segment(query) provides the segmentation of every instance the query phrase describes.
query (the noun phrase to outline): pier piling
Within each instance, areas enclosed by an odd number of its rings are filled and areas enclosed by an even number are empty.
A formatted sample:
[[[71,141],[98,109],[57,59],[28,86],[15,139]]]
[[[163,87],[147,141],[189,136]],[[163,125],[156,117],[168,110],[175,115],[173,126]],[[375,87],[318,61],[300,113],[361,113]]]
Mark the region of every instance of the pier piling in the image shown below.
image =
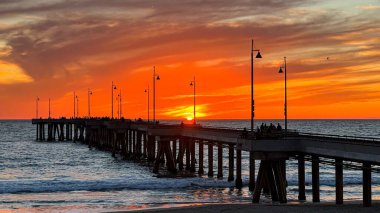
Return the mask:
[[[218,143],[217,148],[218,146],[218,168],[217,177],[218,179],[222,179],[223,177],[223,152],[222,143]]]
[[[203,162],[204,164],[203,160],[204,154],[203,155],[204,151],[204,146],[203,144],[204,142],[200,140],[198,146],[199,144],[199,149],[198,154],[199,160],[198,173],[199,175],[203,175],[204,173]]]
[[[305,192],[305,164],[304,155],[298,155],[298,191],[299,195],[298,196],[298,200],[303,201],[307,200],[306,199]]]
[[[208,175],[209,177],[213,177],[213,146],[212,142],[209,142],[208,145]]]
[[[371,195],[371,164],[368,162],[364,162],[363,165],[363,206],[366,207],[370,207],[372,202]]]
[[[343,163],[342,159],[337,159],[339,158],[335,159],[335,167],[336,187],[336,204],[339,205],[343,204]]]
[[[233,181],[234,179],[234,146],[233,144],[229,144],[229,170],[228,181]]]
[[[312,186],[313,202],[320,202],[320,191],[319,174],[319,157],[315,156],[312,156]]]

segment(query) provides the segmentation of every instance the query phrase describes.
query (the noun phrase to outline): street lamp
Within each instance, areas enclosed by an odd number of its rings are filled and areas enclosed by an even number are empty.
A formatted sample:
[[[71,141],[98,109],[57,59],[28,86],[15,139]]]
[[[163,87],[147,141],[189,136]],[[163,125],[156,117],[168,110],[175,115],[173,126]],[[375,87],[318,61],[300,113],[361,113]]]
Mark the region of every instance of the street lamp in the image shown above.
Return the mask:
[[[121,88],[119,93],[120,95],[119,100],[120,98],[119,102],[120,100],[119,106],[120,110],[119,108],[120,112],[120,120],[122,116],[122,95]]]
[[[91,90],[88,88],[88,117],[90,118],[91,117],[90,108],[90,98],[92,95],[93,94]]]
[[[51,116],[51,101],[49,97],[49,116],[48,116],[50,120]]]
[[[74,108],[74,119],[76,116],[76,95],[74,90],[73,94],[73,98]]]
[[[112,95],[111,100],[112,100],[111,107],[112,108],[111,112],[112,110],[111,117],[113,120],[113,111],[114,109],[113,104],[114,100],[114,96],[113,93],[114,95],[114,90],[116,90],[117,89],[116,84],[115,86],[112,80],[112,86],[111,91]]]
[[[154,124],[156,122],[155,109],[156,111],[155,106],[156,106],[155,104],[156,92],[156,88],[155,84],[156,80],[160,80],[160,77],[157,73],[156,75],[155,66],[153,66],[153,120]]]
[[[284,79],[285,83],[284,90],[284,110],[285,126],[285,135],[287,132],[287,74],[286,61],[286,57],[284,57],[284,65],[282,66],[280,66],[279,73],[284,73]]]
[[[36,98],[36,117],[38,120],[38,106],[39,100],[40,100],[38,96]]]
[[[117,101],[117,117],[119,120],[120,116],[120,94],[119,92],[116,99]]]
[[[261,54],[260,53],[260,49],[254,49],[254,42],[252,38],[251,47],[251,131],[253,134],[254,128],[254,108],[254,66],[254,62],[253,58],[254,52],[257,52],[257,54],[255,58],[262,58]]]
[[[195,75],[193,81],[190,82],[190,86],[193,86],[193,108],[194,106],[193,111],[193,123],[195,126],[196,122],[196,84]]]
[[[252,38],[251,43],[251,126],[250,130],[253,135],[254,129],[254,115],[255,117],[254,108],[255,110],[254,105],[254,52],[257,52],[257,56],[256,54],[255,58],[262,58],[262,57],[260,53],[260,49],[254,49],[254,41]],[[254,152],[252,151],[251,150],[249,159],[250,164],[249,181],[249,190],[254,190],[255,184],[255,167]]]
[[[150,97],[149,98],[150,94],[149,86],[148,84],[147,90],[146,88],[144,92],[147,93],[147,118],[148,124],[150,120],[149,121],[150,113],[149,109],[150,103],[149,105]]]
[[[76,106],[77,104],[76,108],[77,112],[76,113],[77,117],[79,117],[79,97],[78,96],[74,97],[76,98]]]

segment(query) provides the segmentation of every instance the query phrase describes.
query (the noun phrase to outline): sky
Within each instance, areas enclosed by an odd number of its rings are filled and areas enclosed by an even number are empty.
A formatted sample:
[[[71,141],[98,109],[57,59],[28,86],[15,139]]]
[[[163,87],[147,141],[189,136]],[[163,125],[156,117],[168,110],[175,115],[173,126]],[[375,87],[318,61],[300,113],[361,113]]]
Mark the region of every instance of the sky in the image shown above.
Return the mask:
[[[117,95],[121,89],[123,116],[129,118],[146,118],[148,110],[148,97],[144,90],[150,87],[150,113],[152,113],[153,65],[161,79],[156,82],[156,119],[192,119],[193,105],[193,88],[188,84],[196,77],[196,99],[197,119],[250,119],[250,67],[251,39],[254,39],[255,49],[260,49],[262,59],[254,59],[254,82],[255,118],[262,119],[271,118],[282,119],[284,111],[284,74],[278,74],[279,67],[283,65],[283,58],[287,56],[288,119],[352,119],[380,118],[380,0],[347,0],[343,1],[319,0],[202,0],[157,0],[153,1],[137,0],[84,0],[80,1],[64,0],[1,0],[0,8],[0,119],[19,119],[36,117],[36,99],[39,98],[38,105],[39,117],[48,117],[48,100],[51,99],[51,117],[74,116],[73,92],[78,96],[79,116],[88,116],[88,90],[92,90],[91,103],[91,116],[111,116],[112,80],[116,86],[114,101],[114,113],[117,114]]]

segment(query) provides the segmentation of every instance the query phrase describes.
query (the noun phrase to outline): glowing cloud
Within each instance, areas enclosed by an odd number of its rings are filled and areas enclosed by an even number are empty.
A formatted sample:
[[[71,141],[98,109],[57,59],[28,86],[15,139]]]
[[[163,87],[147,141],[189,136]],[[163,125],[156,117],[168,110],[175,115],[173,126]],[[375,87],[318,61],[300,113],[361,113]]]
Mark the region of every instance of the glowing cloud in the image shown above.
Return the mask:
[[[194,109],[192,105],[188,106],[177,106],[172,108],[168,108],[164,109],[162,114],[172,118],[180,118],[188,120],[192,120],[193,118],[193,109]],[[202,104],[204,105],[197,105],[196,108],[196,117],[199,118],[207,117],[209,114],[206,112],[207,108],[207,104]]]
[[[24,72],[20,67],[15,64],[8,63],[6,62],[0,61],[0,84],[9,84],[22,83],[26,83],[33,82],[33,79]]]

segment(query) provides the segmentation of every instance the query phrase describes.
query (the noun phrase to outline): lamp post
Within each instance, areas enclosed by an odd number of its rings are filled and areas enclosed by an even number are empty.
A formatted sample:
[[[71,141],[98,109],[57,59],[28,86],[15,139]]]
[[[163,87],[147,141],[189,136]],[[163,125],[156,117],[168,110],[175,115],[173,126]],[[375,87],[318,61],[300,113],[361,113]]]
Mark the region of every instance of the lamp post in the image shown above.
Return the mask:
[[[36,98],[36,117],[38,120],[38,106],[39,100],[40,100],[38,96]]]
[[[73,96],[74,110],[74,119],[76,116],[76,95],[74,90]]]
[[[50,120],[51,116],[51,101],[49,97],[49,109],[48,107],[49,111],[49,115],[48,117]]]
[[[251,43],[251,125],[250,130],[253,135],[254,129],[254,115],[255,117],[254,108],[254,81],[254,52],[257,52],[257,56],[256,54],[255,58],[262,58],[261,54],[260,53],[260,49],[254,49],[254,41],[252,38]],[[254,152],[252,151],[250,152],[249,163],[250,167],[249,176],[249,190],[254,190],[255,184],[255,165]]]
[[[113,118],[113,112],[114,108],[113,105],[114,99],[114,97],[113,93],[114,95],[114,90],[116,90],[117,89],[116,84],[115,86],[112,80],[112,86],[111,91],[112,95],[111,100],[112,100],[111,107],[112,108],[111,112],[112,110],[111,115],[112,120]]]
[[[284,79],[285,83],[284,88],[284,112],[285,128],[285,135],[287,132],[287,74],[286,61],[286,57],[284,57],[284,65],[282,66],[280,66],[279,73],[284,73]]]
[[[119,120],[120,116],[120,94],[119,92],[116,99],[117,101],[117,117]]]
[[[149,98],[150,94],[149,86],[148,84],[147,90],[146,88],[144,92],[147,93],[147,118],[148,124],[150,120],[149,121],[150,113],[149,109],[150,105],[149,103],[150,99],[150,96]]]
[[[122,95],[121,88],[119,93],[120,95],[119,100],[120,98],[119,102],[120,100],[119,108],[120,106],[120,120],[123,115],[122,114]]]
[[[76,108],[77,112],[76,113],[77,117],[79,117],[79,98],[80,97],[76,96]]]
[[[91,102],[90,104],[90,98],[92,95],[93,94],[91,90],[88,88],[88,116],[90,119],[91,115],[90,106]]]
[[[196,122],[196,82],[195,77],[194,75],[193,81],[190,82],[190,86],[193,86],[193,123],[195,126]]]
[[[154,124],[156,122],[156,118],[155,111],[156,111],[155,106],[156,106],[155,104],[156,92],[156,88],[155,84],[156,80],[160,80],[160,77],[157,73],[156,75],[155,66],[153,66],[153,120]]]
[[[254,114],[255,116],[254,109],[255,111],[254,104],[255,104],[254,101],[254,60],[253,58],[254,52],[257,52],[257,54],[255,58],[262,58],[261,54],[260,53],[260,49],[254,49],[254,42],[252,38],[251,45],[251,129],[250,129],[253,134],[254,128]]]

